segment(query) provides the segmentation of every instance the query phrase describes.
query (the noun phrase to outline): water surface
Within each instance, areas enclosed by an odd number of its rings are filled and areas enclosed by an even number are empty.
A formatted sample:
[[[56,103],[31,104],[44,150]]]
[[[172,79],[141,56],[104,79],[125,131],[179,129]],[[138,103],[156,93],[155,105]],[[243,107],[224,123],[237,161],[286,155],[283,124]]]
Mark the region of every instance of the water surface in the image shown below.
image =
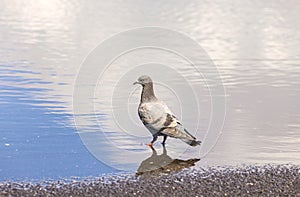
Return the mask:
[[[112,167],[107,166],[104,161],[98,161],[102,154],[111,157],[110,162],[118,167],[136,171],[140,163],[132,162],[127,155],[102,147],[95,141],[87,146],[99,149],[97,154],[89,151],[80,139],[79,133],[83,131],[105,132],[116,148],[130,150],[133,155],[141,155],[137,160],[141,162],[151,156],[152,152],[145,144],[152,138],[139,121],[136,111],[139,100],[140,89],[131,84],[146,68],[141,69],[141,63],[152,63],[147,65],[150,75],[157,80],[156,87],[157,96],[168,103],[171,109],[198,138],[203,139],[209,124],[211,95],[208,87],[199,75],[191,69],[188,64],[172,54],[151,49],[135,51],[117,59],[103,77],[96,83],[95,97],[90,99],[96,110],[96,115],[87,113],[85,126],[76,129],[74,122],[72,100],[74,83],[81,64],[92,49],[104,40],[116,33],[132,28],[147,26],[160,26],[184,33],[199,43],[212,59],[219,71],[226,93],[226,113],[225,123],[220,138],[214,149],[197,163],[196,167],[219,165],[261,164],[272,163],[283,164],[290,163],[300,165],[300,112],[300,85],[300,40],[299,9],[300,5],[297,1],[275,2],[248,1],[238,2],[220,1],[217,5],[210,2],[177,1],[172,3],[119,1],[110,2],[90,1],[8,1],[0,1],[0,109],[0,176],[1,180],[32,178],[36,179],[78,176],[95,176],[118,171]],[[168,145],[168,153],[172,158],[187,159],[198,157],[199,148],[189,150],[183,154],[181,150],[187,146],[176,140],[169,140]],[[190,104],[186,104],[182,96],[188,89],[183,79],[188,79],[191,85],[201,87],[196,92],[197,97]],[[122,116],[117,118],[125,128],[114,127],[116,118],[112,116],[111,97],[115,103],[113,109],[129,116],[130,121]],[[167,65],[175,71],[164,77],[154,70],[160,65]],[[162,151],[161,145],[157,144],[156,151]],[[169,88],[171,84],[177,88]],[[123,100],[129,101],[122,105]]]

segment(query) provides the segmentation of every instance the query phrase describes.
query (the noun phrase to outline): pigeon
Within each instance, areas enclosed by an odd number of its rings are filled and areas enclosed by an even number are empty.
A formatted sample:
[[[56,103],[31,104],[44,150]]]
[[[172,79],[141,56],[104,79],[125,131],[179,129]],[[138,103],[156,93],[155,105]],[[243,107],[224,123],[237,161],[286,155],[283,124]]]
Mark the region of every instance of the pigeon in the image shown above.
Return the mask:
[[[153,81],[148,75],[144,75],[139,77],[137,81],[133,83],[133,85],[140,84],[143,88],[142,90],[140,102],[138,109],[138,114],[140,119],[145,126],[151,133],[153,136],[153,140],[148,144],[151,148],[156,140],[157,140],[158,136],[163,136],[163,140],[162,144],[164,146],[168,136],[175,138],[180,139],[191,146],[196,146],[201,144],[201,141],[197,141],[197,139],[184,128],[179,120],[175,116],[164,102],[160,100],[155,96],[153,88]]]

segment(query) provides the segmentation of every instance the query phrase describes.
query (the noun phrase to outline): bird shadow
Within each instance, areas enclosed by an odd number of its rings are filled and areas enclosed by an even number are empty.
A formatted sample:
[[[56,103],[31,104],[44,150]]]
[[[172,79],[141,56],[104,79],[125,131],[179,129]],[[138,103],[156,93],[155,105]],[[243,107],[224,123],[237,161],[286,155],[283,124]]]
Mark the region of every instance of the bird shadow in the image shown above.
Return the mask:
[[[152,175],[156,176],[157,175],[168,174],[172,172],[177,172],[190,167],[194,166],[200,159],[196,158],[194,158],[186,160],[177,159],[173,159],[167,154],[167,150],[165,146],[163,146],[163,153],[159,155],[158,155],[156,150],[152,147],[149,147],[152,149],[152,153],[150,157],[142,161],[138,169],[137,168],[136,176],[145,176]]]

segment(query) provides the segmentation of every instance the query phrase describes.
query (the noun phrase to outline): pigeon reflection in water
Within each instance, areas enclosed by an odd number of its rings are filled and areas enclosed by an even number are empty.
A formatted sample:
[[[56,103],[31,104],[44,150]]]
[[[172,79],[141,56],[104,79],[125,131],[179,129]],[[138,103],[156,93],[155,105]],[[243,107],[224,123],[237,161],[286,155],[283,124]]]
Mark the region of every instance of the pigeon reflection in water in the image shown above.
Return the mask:
[[[165,146],[163,146],[163,153],[160,155],[158,155],[156,150],[152,147],[151,146],[152,151],[152,155],[148,158],[141,162],[136,174],[137,176],[146,174],[149,175],[154,175],[165,174],[169,173],[173,171],[180,171],[180,170],[194,166],[197,161],[201,160],[196,158],[192,159],[185,160],[177,159],[172,159],[168,154],[167,156],[167,151]]]

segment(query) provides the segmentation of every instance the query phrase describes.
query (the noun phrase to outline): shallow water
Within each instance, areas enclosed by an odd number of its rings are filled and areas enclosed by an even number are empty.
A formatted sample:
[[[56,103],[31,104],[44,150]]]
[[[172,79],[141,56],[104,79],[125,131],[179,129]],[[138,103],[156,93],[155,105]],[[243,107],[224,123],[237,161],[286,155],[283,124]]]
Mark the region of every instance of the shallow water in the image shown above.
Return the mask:
[[[0,179],[41,179],[77,176],[94,176],[118,171],[114,168],[136,171],[142,161],[151,156],[152,152],[145,144],[151,140],[150,134],[141,124],[136,113],[141,88],[132,85],[138,76],[145,72],[154,78],[157,96],[166,102],[177,116],[192,133],[205,142],[212,115],[212,98],[225,98],[226,115],[221,135],[213,150],[206,154],[199,147],[186,149],[186,145],[180,141],[171,139],[167,141],[168,155],[174,159],[202,158],[195,167],[215,165],[263,164],[270,163],[287,164],[285,163],[300,164],[300,103],[300,59],[299,10],[300,4],[296,1],[266,3],[258,1],[236,2],[221,1],[217,4],[206,2],[179,1],[171,4],[123,1],[106,2],[92,1],[5,1],[0,1],[0,109]],[[206,60],[198,65],[203,69],[195,73],[189,63],[177,56],[166,51],[147,48],[133,51],[116,59],[96,82],[93,96],[81,102],[83,108],[88,104],[93,105],[94,113],[77,114],[84,120],[75,124],[73,114],[73,91],[80,67],[95,48],[104,40],[122,31],[143,26],[159,26],[181,32],[195,40],[208,54],[218,69],[225,90],[225,94],[217,95],[210,92],[213,85],[203,77],[202,71],[210,70]],[[194,49],[179,45],[175,41],[171,47],[187,48],[190,53],[194,53]],[[127,42],[122,42],[114,48],[125,46]],[[161,152],[161,147],[158,142],[155,148]]]

